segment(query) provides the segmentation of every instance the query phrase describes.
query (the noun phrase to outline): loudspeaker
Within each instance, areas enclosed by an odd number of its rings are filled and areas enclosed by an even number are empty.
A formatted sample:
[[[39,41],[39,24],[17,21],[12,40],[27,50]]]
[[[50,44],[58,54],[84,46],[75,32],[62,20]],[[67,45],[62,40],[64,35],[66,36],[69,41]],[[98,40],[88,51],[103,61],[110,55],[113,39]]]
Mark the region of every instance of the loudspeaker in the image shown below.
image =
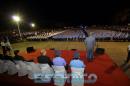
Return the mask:
[[[35,51],[34,47],[33,46],[31,47],[27,47],[26,49],[27,53],[30,53]]]
[[[101,55],[105,53],[105,49],[103,48],[96,48],[96,52],[95,50],[96,54]]]
[[[50,48],[50,50],[55,50],[55,48]]]
[[[71,49],[72,51],[76,51],[78,49]]]

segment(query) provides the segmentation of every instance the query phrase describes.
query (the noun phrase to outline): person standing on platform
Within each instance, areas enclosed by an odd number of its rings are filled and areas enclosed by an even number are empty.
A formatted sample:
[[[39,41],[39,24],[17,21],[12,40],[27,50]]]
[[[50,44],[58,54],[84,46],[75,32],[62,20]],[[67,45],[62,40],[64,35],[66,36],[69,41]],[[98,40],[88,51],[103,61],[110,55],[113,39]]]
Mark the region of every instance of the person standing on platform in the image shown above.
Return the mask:
[[[85,31],[84,27],[82,30],[85,36],[85,40],[84,41],[86,46],[87,52],[87,56],[86,54],[88,61],[92,61],[94,57],[93,53],[94,51],[94,47],[96,44],[96,43],[95,37],[93,37],[91,32],[88,37],[88,33]]]

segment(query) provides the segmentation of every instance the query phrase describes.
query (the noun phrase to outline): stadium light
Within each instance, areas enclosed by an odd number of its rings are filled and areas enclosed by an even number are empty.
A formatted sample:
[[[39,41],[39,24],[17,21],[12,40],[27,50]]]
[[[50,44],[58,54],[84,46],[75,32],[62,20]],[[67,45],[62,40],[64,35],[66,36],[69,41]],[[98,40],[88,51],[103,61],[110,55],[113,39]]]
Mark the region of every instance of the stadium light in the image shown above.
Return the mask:
[[[32,25],[30,26],[34,28],[35,26],[35,24],[34,23],[29,24]]]
[[[15,15],[13,16],[12,17],[15,22],[19,22],[20,21],[20,17]]]
[[[19,34],[21,41],[22,39],[22,37],[19,25],[19,23],[21,20],[21,19],[18,15],[14,15],[13,14],[12,19],[16,22]]]

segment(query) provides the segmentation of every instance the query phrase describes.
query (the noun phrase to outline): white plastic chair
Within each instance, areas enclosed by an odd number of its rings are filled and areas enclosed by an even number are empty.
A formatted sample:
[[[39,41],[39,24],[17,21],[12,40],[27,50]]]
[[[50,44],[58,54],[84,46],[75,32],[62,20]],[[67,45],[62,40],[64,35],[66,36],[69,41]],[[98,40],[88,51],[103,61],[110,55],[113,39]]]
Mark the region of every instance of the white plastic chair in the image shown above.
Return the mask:
[[[15,60],[17,71],[18,69],[18,76],[24,76],[28,74],[27,66],[24,61],[19,60]]]
[[[72,86],[84,86],[84,68],[77,68],[71,67],[71,78],[72,76],[71,80],[72,78],[71,82]]]
[[[67,74],[64,66],[53,66],[54,71],[55,73],[53,78],[54,80],[54,84],[57,86],[64,86],[64,85],[66,81],[66,74]]]
[[[4,61],[2,60],[0,60],[0,74],[4,73],[3,69],[4,65]]]
[[[2,60],[0,66],[0,73],[3,73],[8,71],[8,60]]]
[[[13,75],[17,73],[18,71],[17,66],[16,68],[16,64],[9,60],[7,62],[8,69],[7,70],[9,75]]]
[[[39,68],[40,66],[42,76],[45,76],[43,77],[42,77],[42,81],[45,83],[49,83],[50,82],[52,77],[53,77],[54,73],[53,69],[47,64],[39,64]]]
[[[41,72],[45,73],[43,72],[45,72],[49,74],[52,74],[53,76],[54,72],[53,69],[47,64],[39,64],[39,66],[41,70]]]
[[[34,79],[34,74],[42,72],[41,71],[39,65],[40,64],[36,64],[33,62],[26,62],[28,71],[28,78],[30,79]]]

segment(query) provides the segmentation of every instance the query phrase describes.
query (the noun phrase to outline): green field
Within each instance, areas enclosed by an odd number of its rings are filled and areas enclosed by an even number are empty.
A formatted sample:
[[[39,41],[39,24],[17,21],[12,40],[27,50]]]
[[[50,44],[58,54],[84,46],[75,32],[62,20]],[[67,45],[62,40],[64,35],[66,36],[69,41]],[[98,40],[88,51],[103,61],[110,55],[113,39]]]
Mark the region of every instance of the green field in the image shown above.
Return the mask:
[[[39,42],[26,42],[16,43],[12,44],[12,46],[14,50],[17,49],[22,50],[22,51],[26,50],[26,47],[30,46],[34,46],[34,48],[43,48],[47,49],[50,48],[54,48],[62,50],[68,50],[72,49],[85,50],[85,47],[84,42],[63,42],[59,41],[61,42],[57,41],[43,41]],[[127,56],[127,48],[128,44],[130,44],[129,42],[98,42],[99,47],[104,48],[105,48],[105,52],[113,59],[113,61],[117,63],[117,65],[119,65],[120,66],[126,58]],[[130,78],[130,67],[128,71],[127,69],[127,72],[125,72]],[[130,62],[129,63],[130,65]]]

